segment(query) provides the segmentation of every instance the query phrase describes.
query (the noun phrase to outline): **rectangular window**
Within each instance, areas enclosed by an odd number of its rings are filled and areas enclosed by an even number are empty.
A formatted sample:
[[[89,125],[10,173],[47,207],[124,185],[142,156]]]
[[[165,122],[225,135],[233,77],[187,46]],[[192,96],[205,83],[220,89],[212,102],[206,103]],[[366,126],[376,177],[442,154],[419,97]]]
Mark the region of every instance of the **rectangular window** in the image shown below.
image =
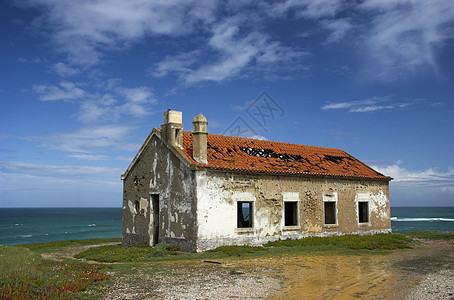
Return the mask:
[[[237,227],[240,228],[249,228],[253,227],[253,202],[240,202],[240,201],[236,203],[238,203],[237,212]]]
[[[358,202],[358,211],[359,223],[368,223],[369,221],[369,215],[368,202]]]
[[[297,202],[291,201],[293,202],[284,202],[284,225],[287,226],[297,226],[298,224],[298,215]]]
[[[336,224],[336,202],[324,202],[324,208],[325,220],[325,224]]]

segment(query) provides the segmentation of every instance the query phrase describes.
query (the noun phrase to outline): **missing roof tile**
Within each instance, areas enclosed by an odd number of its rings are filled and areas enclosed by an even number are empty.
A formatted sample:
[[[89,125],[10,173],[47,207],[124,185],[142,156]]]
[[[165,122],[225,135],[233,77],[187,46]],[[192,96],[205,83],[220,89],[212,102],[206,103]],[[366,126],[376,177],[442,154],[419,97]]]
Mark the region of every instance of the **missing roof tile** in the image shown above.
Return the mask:
[[[291,160],[299,162],[303,159],[300,155],[292,155],[284,153],[277,153],[274,151],[270,149],[259,149],[248,147],[239,147],[239,149],[249,155],[254,156],[268,158],[276,158],[284,160]]]

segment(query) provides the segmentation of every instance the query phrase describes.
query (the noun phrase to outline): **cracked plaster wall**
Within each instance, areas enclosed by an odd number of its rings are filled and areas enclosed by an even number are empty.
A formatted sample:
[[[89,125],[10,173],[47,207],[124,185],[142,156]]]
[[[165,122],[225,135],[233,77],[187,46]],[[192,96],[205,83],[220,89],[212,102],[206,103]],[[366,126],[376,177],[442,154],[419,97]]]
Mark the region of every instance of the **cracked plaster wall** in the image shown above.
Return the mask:
[[[142,152],[139,158],[124,180],[123,205],[123,219],[122,228],[124,244],[132,244],[138,242],[153,244],[153,204],[151,200],[151,194],[159,194],[159,242],[168,242],[178,245],[182,250],[191,251],[195,248],[196,227],[195,182],[194,173],[175,156],[159,138],[153,135],[152,139]],[[139,207],[138,212],[136,201],[138,201]]]
[[[389,195],[389,185],[387,181],[352,180],[342,179],[252,174],[242,173],[228,173],[217,171],[196,171],[198,205],[197,210],[198,231],[197,238],[197,251],[204,251],[224,245],[261,245],[269,241],[274,241],[280,238],[302,238],[308,236],[317,236],[336,235],[348,233],[365,234],[391,231]],[[254,205],[254,224],[252,229],[237,229],[237,201],[252,201]],[[283,218],[283,206],[284,196],[288,202],[297,200],[299,206],[298,213],[299,226],[284,227]],[[324,225],[323,199],[337,200],[337,225]],[[369,201],[370,222],[366,224],[358,224],[357,204],[358,198]]]

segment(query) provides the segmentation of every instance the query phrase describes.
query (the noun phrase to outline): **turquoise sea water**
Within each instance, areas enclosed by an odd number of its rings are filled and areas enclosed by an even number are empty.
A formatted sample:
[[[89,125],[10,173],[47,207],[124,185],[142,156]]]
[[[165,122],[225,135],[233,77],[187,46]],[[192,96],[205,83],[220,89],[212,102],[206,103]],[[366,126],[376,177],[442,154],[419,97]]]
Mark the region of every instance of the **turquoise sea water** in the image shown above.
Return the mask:
[[[418,230],[447,231],[454,232],[454,207],[391,207],[392,227],[393,232],[401,232]]]
[[[121,237],[122,208],[0,208],[0,245],[8,245],[26,243],[36,243],[63,240],[97,238],[110,238]],[[454,207],[444,208],[423,208],[393,207],[391,211],[393,232],[401,232],[417,230],[433,230],[454,232]]]
[[[100,238],[117,238],[121,237],[122,208],[0,208],[0,245],[8,245],[26,243],[37,243],[53,241],[77,239]]]

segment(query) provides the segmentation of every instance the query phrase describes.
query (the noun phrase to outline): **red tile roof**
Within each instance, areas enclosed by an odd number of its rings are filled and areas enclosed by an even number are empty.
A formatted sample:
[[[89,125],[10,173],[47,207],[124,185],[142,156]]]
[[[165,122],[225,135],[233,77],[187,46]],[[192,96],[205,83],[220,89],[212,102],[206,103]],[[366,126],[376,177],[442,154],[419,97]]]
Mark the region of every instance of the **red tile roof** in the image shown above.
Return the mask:
[[[262,140],[208,134],[207,139],[208,144],[207,157],[208,165],[197,163],[193,158],[192,133],[185,131],[183,135],[183,152],[191,163],[208,168],[216,169],[253,172],[277,173],[280,174],[301,174],[315,176],[326,176],[360,178],[388,180],[392,179],[372,169],[344,151],[339,149],[309,146]]]

